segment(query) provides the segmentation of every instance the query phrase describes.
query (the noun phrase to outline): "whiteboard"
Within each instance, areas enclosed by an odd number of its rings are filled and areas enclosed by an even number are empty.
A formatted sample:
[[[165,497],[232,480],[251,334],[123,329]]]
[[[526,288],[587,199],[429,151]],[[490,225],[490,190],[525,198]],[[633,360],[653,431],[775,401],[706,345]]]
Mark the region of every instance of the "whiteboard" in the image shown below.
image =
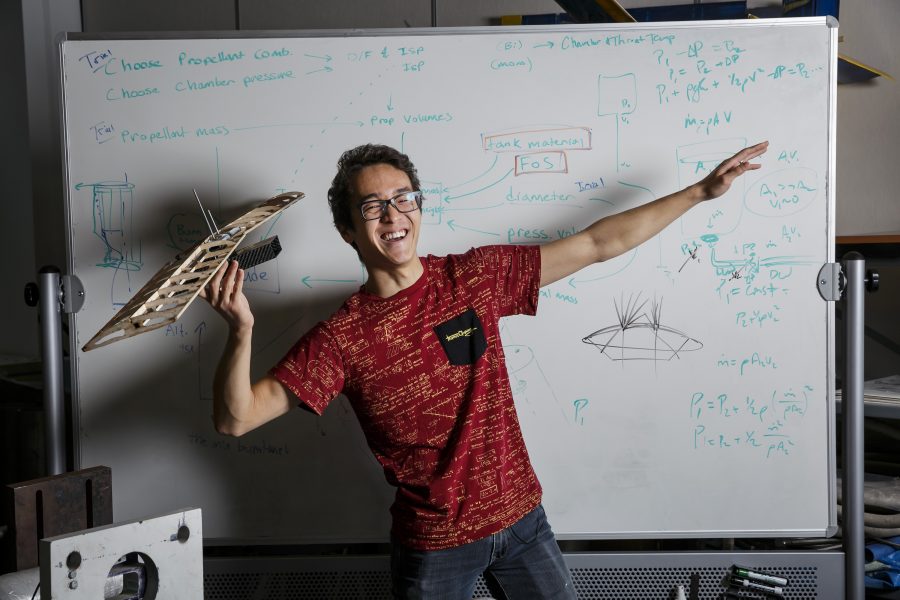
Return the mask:
[[[72,37],[62,42],[69,265],[88,292],[72,334],[78,465],[112,467],[116,519],[131,519],[187,505],[203,507],[207,537],[226,543],[387,541],[392,492],[367,447],[349,405],[341,398],[319,419],[300,409],[239,439],[218,436],[211,424],[211,380],[226,334],[223,321],[199,301],[174,325],[86,353],[79,349],[161,266],[207,234],[192,191],[194,187],[221,225],[264,199],[288,189],[307,195],[248,243],[277,234],[285,250],[277,259],[248,272],[245,288],[255,313],[253,373],[261,376],[312,324],[326,317],[363,282],[364,268],[332,227],[325,195],[341,151],[365,142],[387,143],[411,155],[426,194],[420,252],[441,255],[480,245],[542,243],[568,236],[601,217],[647,202],[698,180],[724,157],[759,139],[772,142],[760,169],[740,179],[726,196],[695,209],[638,249],[540,290],[538,317],[511,317],[502,324],[511,382],[529,451],[544,489],[544,503],[559,538],[605,538],[823,535],[834,527],[833,307],[816,293],[816,274],[833,256],[836,22],[822,18],[766,21],[550,27],[227,34],[201,39]]]

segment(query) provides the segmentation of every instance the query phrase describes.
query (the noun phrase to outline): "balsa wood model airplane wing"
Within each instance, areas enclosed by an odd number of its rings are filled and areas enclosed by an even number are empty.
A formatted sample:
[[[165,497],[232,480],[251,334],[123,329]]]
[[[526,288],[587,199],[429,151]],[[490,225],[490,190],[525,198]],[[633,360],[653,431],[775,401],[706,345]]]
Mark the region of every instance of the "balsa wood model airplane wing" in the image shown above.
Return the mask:
[[[243,239],[252,231],[303,197],[303,192],[288,192],[271,198],[220,229],[210,236],[160,269],[110,321],[84,345],[83,350],[87,351],[173,323],[181,316],[222,264],[227,261]]]

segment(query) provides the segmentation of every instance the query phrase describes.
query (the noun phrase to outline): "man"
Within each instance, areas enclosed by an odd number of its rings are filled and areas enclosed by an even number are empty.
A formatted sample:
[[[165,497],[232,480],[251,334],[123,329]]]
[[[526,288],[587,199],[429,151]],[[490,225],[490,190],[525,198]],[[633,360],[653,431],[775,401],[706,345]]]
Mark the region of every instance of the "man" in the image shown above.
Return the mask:
[[[417,174],[407,156],[385,146],[364,145],[344,153],[328,195],[335,225],[343,239],[356,250],[368,273],[367,281],[332,317],[312,328],[265,377],[252,384],[249,378],[253,316],[242,290],[243,275],[235,262],[218,272],[203,295],[229,323],[230,335],[214,381],[214,418],[218,432],[239,436],[287,412],[297,402],[319,414],[341,391],[350,399],[372,451],[397,491],[392,509],[392,577],[396,598],[471,598],[478,575],[483,574],[496,598],[575,598],[572,582],[541,506],[541,488],[531,467],[517,420],[499,333],[498,319],[511,314],[535,314],[539,288],[564,278],[588,265],[616,257],[652,237],[694,205],[725,193],[735,178],[760,165],[748,162],[766,151],[766,141],[735,154],[697,184],[637,208],[601,219],[576,235],[540,246],[491,246],[472,249],[463,255],[418,257],[422,199]]]

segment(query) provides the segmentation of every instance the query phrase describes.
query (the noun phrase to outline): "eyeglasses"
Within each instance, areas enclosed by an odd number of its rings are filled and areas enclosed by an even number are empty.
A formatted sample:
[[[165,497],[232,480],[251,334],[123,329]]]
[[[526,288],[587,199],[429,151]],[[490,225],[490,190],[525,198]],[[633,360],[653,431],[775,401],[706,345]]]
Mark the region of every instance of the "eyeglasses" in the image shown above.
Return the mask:
[[[386,212],[388,205],[393,206],[399,213],[408,213],[420,209],[424,197],[422,191],[410,191],[401,193],[387,200],[371,200],[363,202],[359,206],[362,216],[364,220],[376,220],[382,218]]]

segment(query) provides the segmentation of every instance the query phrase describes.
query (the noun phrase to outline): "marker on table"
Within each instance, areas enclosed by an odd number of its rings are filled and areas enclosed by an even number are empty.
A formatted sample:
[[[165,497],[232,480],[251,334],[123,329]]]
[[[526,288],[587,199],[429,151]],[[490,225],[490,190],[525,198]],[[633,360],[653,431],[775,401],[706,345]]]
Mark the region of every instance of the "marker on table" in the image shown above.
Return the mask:
[[[788,580],[786,578],[764,573],[754,571],[744,567],[733,565],[732,570],[733,574],[750,580],[753,580],[772,585],[784,587],[788,584]]]
[[[733,574],[729,582],[732,587],[741,587],[752,590],[762,592],[779,596],[783,596],[783,588],[769,585],[759,582],[741,578]]]

